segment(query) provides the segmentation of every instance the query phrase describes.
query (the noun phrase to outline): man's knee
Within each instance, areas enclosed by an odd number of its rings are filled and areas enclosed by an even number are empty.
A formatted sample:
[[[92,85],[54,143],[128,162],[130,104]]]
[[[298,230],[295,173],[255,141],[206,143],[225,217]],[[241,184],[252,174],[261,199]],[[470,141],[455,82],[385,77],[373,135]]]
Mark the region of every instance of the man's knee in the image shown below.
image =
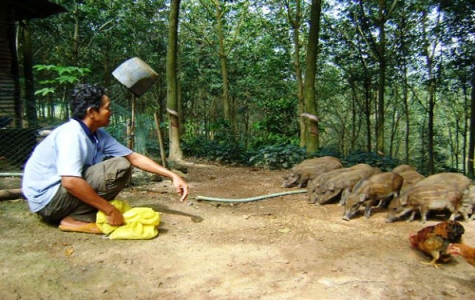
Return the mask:
[[[132,167],[130,163],[126,158],[121,157],[117,157],[108,160],[104,162],[105,174],[104,180],[105,182],[105,190],[99,190],[99,194],[108,200],[114,199],[117,195],[128,183],[130,179],[132,171]]]
[[[127,171],[131,170],[131,165],[130,163],[126,158],[122,157],[115,157],[104,161],[106,171],[107,170],[117,170],[119,174],[121,170],[124,173],[127,173]]]
[[[86,181],[98,192],[98,194],[109,200],[113,199],[120,190],[127,185],[130,179],[132,171],[132,167],[129,161],[123,157],[114,157],[92,166],[86,171],[85,176]]]

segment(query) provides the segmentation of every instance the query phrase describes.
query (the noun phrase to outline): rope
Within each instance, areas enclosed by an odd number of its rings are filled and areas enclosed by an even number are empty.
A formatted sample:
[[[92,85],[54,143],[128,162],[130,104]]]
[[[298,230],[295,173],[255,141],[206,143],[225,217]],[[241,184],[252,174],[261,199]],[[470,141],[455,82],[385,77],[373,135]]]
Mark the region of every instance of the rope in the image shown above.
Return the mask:
[[[249,202],[254,201],[275,197],[288,195],[293,194],[305,193],[307,192],[306,188],[301,190],[297,190],[293,191],[283,192],[259,196],[247,198],[235,199],[218,198],[203,196],[199,196],[198,195],[197,200],[213,201],[221,202],[234,203]]]

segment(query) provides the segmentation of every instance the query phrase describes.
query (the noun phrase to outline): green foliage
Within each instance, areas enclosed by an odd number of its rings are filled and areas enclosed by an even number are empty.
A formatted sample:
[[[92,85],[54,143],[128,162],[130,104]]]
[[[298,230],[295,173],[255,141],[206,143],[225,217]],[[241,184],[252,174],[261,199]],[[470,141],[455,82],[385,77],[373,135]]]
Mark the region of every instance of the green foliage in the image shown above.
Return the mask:
[[[160,146],[157,140],[153,139],[147,139],[145,142],[145,143],[147,154],[148,155],[155,157],[160,157]],[[168,156],[168,148],[167,146],[169,145],[165,145],[166,156],[167,154]]]
[[[218,140],[210,140],[200,137],[191,139],[181,142],[181,148],[185,156],[204,158],[208,160],[215,161],[226,164],[241,164],[245,165],[248,164],[248,159],[246,151],[242,145],[229,138]]]
[[[36,91],[35,90],[35,95],[37,95],[46,96],[46,95],[55,93],[56,90],[57,89],[49,87],[51,88],[46,88],[40,89]]]
[[[128,138],[126,134],[125,134],[127,131],[126,124],[122,123],[111,123],[110,125],[105,128],[109,134],[110,134],[115,138],[121,143],[125,145],[127,144],[127,140]]]
[[[85,76],[91,72],[88,68],[84,68],[67,66],[45,65],[35,65],[33,68],[38,71],[46,71],[51,79],[41,80],[38,82],[42,85],[46,85],[47,86],[36,91],[34,95],[39,95],[44,96],[55,93],[58,87],[67,84],[73,84],[77,83]]]
[[[434,166],[435,173],[446,172],[462,172],[461,170],[455,167],[449,166],[448,163],[449,157],[446,155],[438,151],[434,151],[434,159],[435,163]],[[425,162],[429,159],[426,151],[421,151],[420,154],[415,156],[414,159],[415,162],[414,165],[418,172],[426,176],[430,175],[428,167]]]
[[[386,157],[378,155],[379,154],[372,152],[368,152],[356,151],[349,154],[346,158],[341,161],[345,167],[349,167],[357,164],[364,163],[379,168],[383,171],[390,171],[395,167],[401,164],[399,159],[390,157]]]
[[[221,2],[228,73],[231,116],[236,117],[236,127],[231,131],[223,118],[221,65],[216,51],[219,47],[216,28],[216,18],[213,1],[186,1],[180,6],[179,69],[180,97],[186,133],[184,146],[186,155],[215,159],[230,163],[245,162],[267,167],[284,168],[306,158],[298,147],[300,136],[298,103],[292,31],[285,8],[286,4],[295,12],[297,2],[267,1]],[[468,160],[470,98],[474,51],[472,5],[466,0],[442,1],[399,1],[388,16],[384,42],[386,46],[385,143],[394,157],[409,157],[418,170],[427,170],[427,134],[424,129],[428,121],[427,67],[425,63],[423,35],[436,47],[437,84],[435,112],[436,125],[434,149],[436,170],[445,170],[457,160],[458,166]],[[69,11],[31,22],[35,66],[36,95],[41,96],[38,102],[38,116],[49,121],[63,114],[68,88],[86,75],[89,82],[106,86],[115,105],[120,104],[123,110],[114,108],[113,124],[107,129],[126,143],[124,124],[129,117],[130,97],[110,74],[125,59],[135,56],[141,57],[160,75],[153,89],[137,101],[137,115],[159,111],[164,116],[166,98],[165,65],[168,30],[169,2],[158,0],[115,1],[93,0],[78,1],[56,0]],[[313,156],[348,154],[348,164],[364,162],[388,169],[397,162],[391,158],[382,158],[373,153],[351,152],[357,149],[375,148],[375,117],[377,85],[379,81],[377,43],[380,15],[379,5],[386,1],[326,1],[323,12],[316,99],[318,107],[320,144],[326,148]],[[300,58],[304,70],[310,3],[301,1],[302,9],[299,43],[301,47]],[[441,27],[423,32],[421,11],[431,12],[437,4],[443,13]],[[157,153],[156,142],[147,139],[154,127],[137,122],[137,129],[143,131],[148,152]],[[65,66],[87,66],[89,70]],[[408,132],[408,146],[404,138]],[[77,23],[78,35],[74,36]]]
[[[266,130],[257,126],[255,123],[254,130],[260,129],[262,133],[261,135],[256,134],[256,135],[249,143],[249,149],[259,149],[265,147],[269,145],[281,145],[294,144],[298,144],[298,138],[294,136],[288,136],[281,134],[266,131]]]
[[[251,157],[250,161],[253,165],[267,168],[272,169],[280,169],[282,168],[287,169],[300,162],[304,160],[307,156],[304,148],[301,148],[295,145],[288,144],[288,145],[279,144],[275,145],[266,146],[257,151],[257,154]]]
[[[310,156],[306,152],[305,148],[299,147],[298,145],[287,143],[282,143],[266,145],[259,148],[249,150],[245,150],[239,145],[229,139],[219,141],[213,140],[209,140],[202,138],[194,138],[182,143],[182,148],[185,154],[189,156],[203,158],[228,164],[234,164],[249,165],[271,169],[288,169],[306,159],[330,155],[331,156],[339,157],[339,153],[330,149],[322,149],[318,152]]]
[[[342,155],[341,154],[337,149],[329,147],[323,147],[325,148],[320,148],[319,151],[310,155],[312,157],[316,157],[331,156],[339,158],[341,158]]]

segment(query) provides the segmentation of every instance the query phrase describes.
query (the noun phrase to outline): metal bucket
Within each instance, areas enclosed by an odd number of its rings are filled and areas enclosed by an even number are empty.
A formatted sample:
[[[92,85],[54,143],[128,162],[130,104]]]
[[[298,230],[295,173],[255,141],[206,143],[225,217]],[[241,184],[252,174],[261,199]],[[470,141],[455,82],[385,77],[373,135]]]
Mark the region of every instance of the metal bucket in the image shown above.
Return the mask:
[[[138,97],[142,96],[145,92],[149,90],[150,88],[158,78],[158,74],[148,65],[138,57],[134,57],[124,62],[111,73],[119,82],[127,87],[134,95]]]

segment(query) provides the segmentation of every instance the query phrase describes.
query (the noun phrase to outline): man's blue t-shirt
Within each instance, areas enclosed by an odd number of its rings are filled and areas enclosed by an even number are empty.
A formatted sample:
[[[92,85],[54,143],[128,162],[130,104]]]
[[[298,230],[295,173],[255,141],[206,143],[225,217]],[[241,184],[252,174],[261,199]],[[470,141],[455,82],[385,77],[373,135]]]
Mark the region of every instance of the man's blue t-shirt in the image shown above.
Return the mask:
[[[73,119],[54,130],[37,146],[28,160],[25,166],[22,184],[22,191],[28,201],[29,207],[33,212],[37,212],[46,206],[51,200],[59,188],[62,176],[74,176],[81,177],[89,166],[99,163],[106,157],[126,156],[132,153],[130,149],[121,144],[103,129],[98,129],[95,133],[94,138],[90,138],[81,125],[79,121]]]

